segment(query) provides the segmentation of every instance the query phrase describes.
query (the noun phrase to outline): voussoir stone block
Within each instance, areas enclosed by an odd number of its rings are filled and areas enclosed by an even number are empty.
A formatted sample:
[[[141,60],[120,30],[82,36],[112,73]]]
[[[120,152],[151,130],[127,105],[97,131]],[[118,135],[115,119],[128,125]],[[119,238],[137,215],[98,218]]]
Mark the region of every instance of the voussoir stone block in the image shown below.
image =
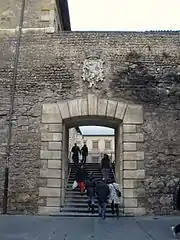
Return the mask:
[[[39,196],[42,197],[60,197],[60,191],[61,193],[60,188],[52,188],[40,187],[39,190]]]
[[[145,177],[145,170],[143,169],[139,169],[137,170],[124,170],[124,179],[144,179]]]
[[[79,107],[82,107],[78,105],[78,100],[76,99],[74,100],[69,100],[68,103],[69,107],[70,117],[81,116],[81,108]]]
[[[136,143],[125,142],[124,141],[123,146],[124,151],[136,151]]]
[[[60,112],[60,113],[62,117],[62,119],[66,119],[70,118],[70,114],[68,104],[68,102],[66,101],[62,102],[59,102],[58,105]]]
[[[127,108],[124,118],[123,122],[126,124],[142,124],[143,122],[143,107],[140,105],[129,104],[127,107]]]
[[[124,152],[124,160],[144,160],[144,152],[142,151],[136,151],[132,152]]]
[[[42,123],[45,124],[58,124],[62,123],[62,118],[60,114],[61,113],[53,114],[47,114],[43,113],[42,116]]]
[[[43,104],[43,106],[42,113],[45,114],[60,114],[58,106],[55,102],[54,104]]]
[[[45,178],[55,178],[53,179],[57,178],[60,179],[61,177],[61,170],[53,169],[40,169],[40,177]]]
[[[98,99],[98,107],[97,112],[98,116],[105,116],[106,114],[107,106],[107,102],[109,102],[105,99]]]
[[[144,137],[143,133],[124,133],[123,136],[124,141],[127,142],[143,142],[144,141]]]
[[[106,115],[107,117],[111,117],[114,118],[115,116],[117,105],[118,103],[116,101],[108,100],[107,107]]]
[[[62,133],[54,133],[46,132],[42,132],[41,135],[41,141],[62,141]]]
[[[116,110],[115,117],[116,118],[120,120],[123,120],[125,112],[127,105],[127,104],[122,102],[118,102]]]
[[[88,115],[90,116],[97,115],[97,105],[98,101],[97,96],[96,96],[92,94],[88,94]]]
[[[52,160],[57,159],[61,159],[61,151],[53,151],[47,150],[49,151],[45,150],[41,150],[40,153],[40,158],[43,159],[48,159],[46,160],[50,159],[54,159]]]
[[[88,114],[88,100],[86,99],[82,99],[81,102],[81,116],[87,116]]]

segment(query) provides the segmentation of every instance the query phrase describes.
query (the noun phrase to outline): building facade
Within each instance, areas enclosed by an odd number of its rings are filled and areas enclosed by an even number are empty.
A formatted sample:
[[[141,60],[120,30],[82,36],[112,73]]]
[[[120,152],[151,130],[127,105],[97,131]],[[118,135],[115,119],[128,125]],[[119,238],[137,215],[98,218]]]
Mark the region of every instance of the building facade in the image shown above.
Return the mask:
[[[89,152],[87,160],[88,163],[100,163],[102,158],[104,154],[108,154],[112,163],[115,159],[115,151],[114,136],[104,135],[83,135],[83,139],[86,143],[88,147]]]
[[[40,5],[44,4],[44,10],[51,9],[48,4],[54,1],[28,1],[24,7],[14,1],[0,1],[1,14],[0,47],[0,206],[3,207],[4,186],[5,172],[9,169],[8,200],[7,208],[9,213],[20,214],[49,214],[60,211],[63,205],[65,182],[68,170],[68,136],[69,128],[85,125],[97,125],[115,128],[116,177],[121,186],[124,212],[136,215],[153,214],[173,214],[172,198],[174,187],[179,177],[180,143],[180,91],[179,87],[180,75],[180,32],[121,32],[117,33],[107,32],[96,33],[90,32],[61,32],[55,27],[50,26],[52,22],[50,15],[42,13]],[[62,14],[61,23],[65,30],[67,21],[63,17],[62,8],[58,7],[58,12]],[[23,16],[19,25],[19,16]],[[39,19],[48,20],[42,23]]]

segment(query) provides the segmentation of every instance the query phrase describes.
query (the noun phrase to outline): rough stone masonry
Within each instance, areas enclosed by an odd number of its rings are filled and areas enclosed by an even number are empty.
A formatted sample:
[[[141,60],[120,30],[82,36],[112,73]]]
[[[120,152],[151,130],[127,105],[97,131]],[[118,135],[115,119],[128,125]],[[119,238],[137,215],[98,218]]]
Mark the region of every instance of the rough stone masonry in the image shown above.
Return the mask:
[[[52,176],[56,176],[59,179],[62,172],[52,167],[49,172],[49,164],[59,163],[51,161],[55,153],[62,160],[59,152],[55,150],[62,142],[61,134],[63,125],[54,123],[55,116],[51,114],[47,120],[53,124],[43,124],[43,109],[47,110],[48,104],[65,103],[76,99],[81,100],[86,99],[91,95],[95,99],[104,99],[108,102],[104,117],[109,118],[109,113],[116,112],[115,103],[129,105],[140,105],[143,109],[143,123],[124,125],[122,143],[123,153],[121,170],[124,188],[123,194],[128,212],[148,214],[174,214],[172,203],[172,196],[175,184],[179,178],[180,154],[180,32],[157,32],[129,33],[125,32],[113,33],[64,32],[58,33],[46,33],[43,29],[35,30],[26,29],[23,33],[20,45],[20,55],[18,61],[18,67],[15,97],[15,107],[13,112],[11,154],[9,166],[10,170],[9,183],[8,212],[15,214],[37,214],[40,208],[46,211],[49,200],[56,201],[55,194],[61,196]],[[2,206],[4,175],[9,118],[10,101],[16,42],[16,31],[1,28],[0,35],[0,206]],[[44,27],[51,26],[51,18],[49,1],[43,1],[44,5],[39,13],[40,3],[35,4],[30,1],[25,12],[24,27]],[[0,22],[0,26],[4,28],[16,28],[18,21],[21,0],[13,8],[3,5],[3,12]],[[50,180],[55,189],[47,189]],[[53,152],[52,156],[47,159],[47,155]],[[37,20],[41,14],[41,21]],[[44,158],[43,153],[48,150]],[[126,118],[119,117],[122,121]],[[47,135],[42,137],[47,130]],[[73,111],[71,107],[68,113]],[[136,118],[139,112],[135,112]],[[111,106],[109,111],[107,106]],[[67,118],[62,116],[62,120]]]

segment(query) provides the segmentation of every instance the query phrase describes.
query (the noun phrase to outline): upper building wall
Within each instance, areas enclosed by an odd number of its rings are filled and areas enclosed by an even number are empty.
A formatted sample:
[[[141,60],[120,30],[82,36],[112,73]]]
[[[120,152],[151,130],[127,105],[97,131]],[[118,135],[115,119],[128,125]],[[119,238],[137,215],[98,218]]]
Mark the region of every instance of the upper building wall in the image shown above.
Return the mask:
[[[70,26],[67,23],[67,19],[69,20],[68,6],[66,0],[60,2],[62,2],[60,5],[59,1],[53,0],[27,0],[29,1],[25,1],[24,21],[23,26],[25,28],[33,28],[54,27],[60,31],[67,27],[67,25]],[[0,0],[0,28],[7,29],[12,28],[16,28],[19,24],[21,11],[22,9],[22,0],[17,0],[15,1],[11,0],[3,1],[5,0]],[[66,16],[66,20],[64,20],[65,18]]]

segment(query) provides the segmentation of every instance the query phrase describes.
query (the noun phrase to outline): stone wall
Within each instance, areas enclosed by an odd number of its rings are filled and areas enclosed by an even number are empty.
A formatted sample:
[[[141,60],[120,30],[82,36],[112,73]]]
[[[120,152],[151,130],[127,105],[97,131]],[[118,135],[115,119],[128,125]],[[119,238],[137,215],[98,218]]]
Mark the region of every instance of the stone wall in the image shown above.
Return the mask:
[[[144,145],[136,143],[137,151],[144,151],[146,175],[145,181],[136,181],[139,191],[132,194],[138,195],[138,207],[146,207],[147,213],[160,214],[172,213],[171,199],[174,183],[179,176],[180,144],[180,91],[179,87],[180,77],[180,34],[176,32],[122,33],[71,33],[51,34],[27,32],[23,36],[20,51],[13,123],[12,154],[10,164],[10,186],[8,211],[15,213],[36,213],[39,199],[43,206],[45,199],[37,197],[39,185],[44,186],[48,185],[44,178],[39,184],[40,150],[40,129],[41,111],[43,103],[52,103],[80,97],[86,97],[90,92],[103,98],[143,105],[144,111],[144,125],[138,127],[137,132],[144,132]],[[0,195],[2,199],[4,156],[6,143],[8,120],[8,113],[10,101],[10,85],[12,80],[13,60],[15,49],[15,39],[13,34],[0,34],[0,94],[1,98],[0,105],[0,119],[1,123],[0,134]],[[89,89],[88,82],[82,80],[83,61],[91,55],[95,55],[104,61],[104,81],[97,83],[97,88]],[[43,161],[41,168],[46,168],[47,162]]]

